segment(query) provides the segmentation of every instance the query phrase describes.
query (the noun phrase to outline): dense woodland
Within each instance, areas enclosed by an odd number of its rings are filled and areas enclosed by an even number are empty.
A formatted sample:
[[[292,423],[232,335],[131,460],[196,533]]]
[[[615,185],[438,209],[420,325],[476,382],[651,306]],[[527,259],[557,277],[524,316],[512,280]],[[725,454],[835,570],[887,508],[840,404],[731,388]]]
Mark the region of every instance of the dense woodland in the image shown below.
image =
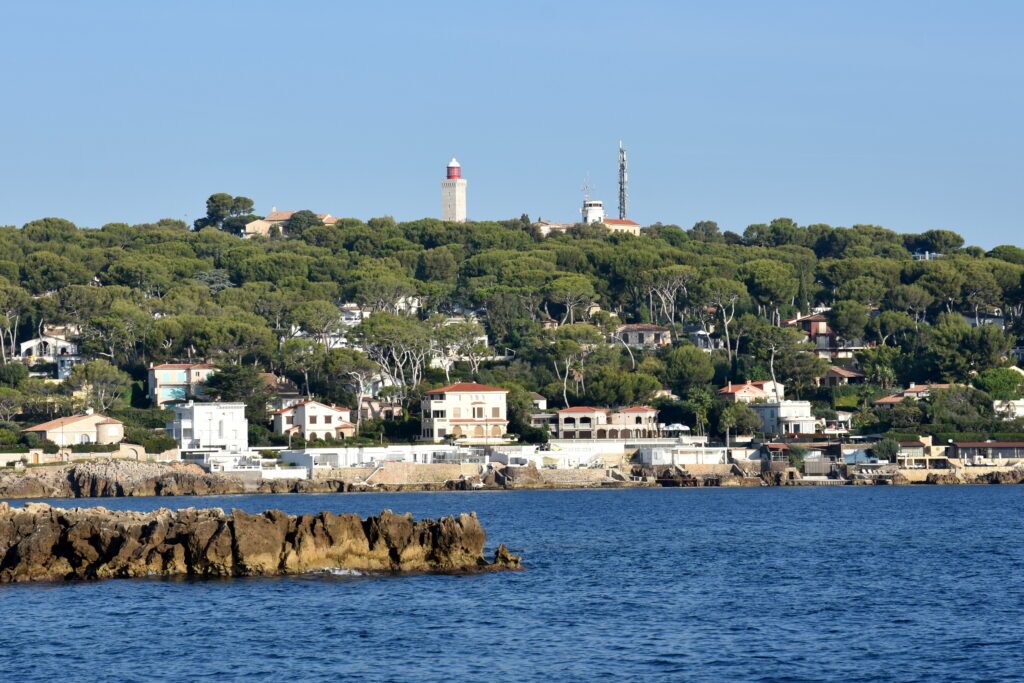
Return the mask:
[[[166,416],[147,409],[143,380],[149,363],[204,358],[221,365],[222,377],[211,388],[217,396],[248,401],[256,440],[266,441],[257,370],[287,375],[312,395],[351,406],[375,373],[384,372],[398,381],[389,391],[410,410],[407,424],[363,424],[363,437],[400,439],[418,433],[415,423],[421,392],[452,379],[472,379],[511,388],[512,430],[531,440],[545,438],[528,427],[529,392],[541,391],[553,404],[612,406],[652,402],[663,387],[679,397],[659,400],[663,422],[683,421],[709,433],[748,428],[749,415],[716,402],[715,390],[729,381],[776,378],[787,385],[787,397],[810,399],[821,417],[840,407],[858,411],[855,427],[866,432],[995,434],[1020,428],[993,418],[991,399],[1020,396],[1019,375],[1007,369],[1024,317],[1024,248],[966,248],[960,235],[942,229],[904,235],[876,226],[799,225],[786,217],[748,227],[743,233],[723,232],[711,221],[686,228],[655,223],[636,237],[608,233],[604,226],[576,226],[564,234],[541,239],[529,219],[458,224],[426,219],[399,224],[389,217],[322,224],[311,211],[300,211],[269,238],[241,239],[238,233],[251,216],[253,201],[218,193],[207,202],[207,216],[192,226],[170,219],[139,225],[112,223],[97,229],[80,228],[65,219],[48,218],[0,229],[0,416],[0,446],[26,440],[15,428],[91,406],[127,420],[130,439],[153,441]],[[830,364],[810,353],[801,334],[781,322],[817,306],[830,306],[829,323],[842,339],[867,347],[853,361],[867,374],[867,385],[828,389],[816,385]],[[13,359],[20,341],[35,337],[44,324],[79,324],[83,353],[97,360],[78,366],[63,387],[32,377]],[[652,322],[674,328],[679,339],[671,348],[644,352],[608,340],[618,323]],[[920,405],[912,401],[885,413],[871,408],[872,400],[911,382],[963,383]],[[341,328],[339,305],[353,301],[375,312],[345,336],[360,349],[329,348]],[[724,347],[708,355],[686,341],[686,326],[704,326]],[[970,326],[964,318],[995,312],[1005,315],[1006,332],[992,325]],[[428,367],[433,355],[461,358],[448,372]],[[452,314],[478,311],[477,322],[444,325]],[[489,352],[474,342],[481,326],[489,337]],[[418,313],[405,312],[413,296],[423,304]],[[942,253],[934,260],[914,260],[913,253]],[[499,362],[486,360],[492,353],[512,358]]]

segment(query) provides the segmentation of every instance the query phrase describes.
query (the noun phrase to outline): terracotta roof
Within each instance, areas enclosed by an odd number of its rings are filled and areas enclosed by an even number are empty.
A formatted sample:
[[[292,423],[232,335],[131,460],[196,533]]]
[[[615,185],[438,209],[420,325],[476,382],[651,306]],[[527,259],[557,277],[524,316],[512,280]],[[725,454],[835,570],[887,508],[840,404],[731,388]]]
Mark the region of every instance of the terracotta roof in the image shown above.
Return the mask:
[[[618,327],[616,331],[667,331],[669,329],[658,325],[642,323],[643,324],[625,324]]]
[[[623,413],[628,412],[641,412],[654,411],[655,409],[651,407],[645,406],[637,406],[623,409],[621,409],[618,411]]]
[[[906,397],[901,394],[896,394],[881,398],[875,401],[874,400],[874,404],[880,404],[899,403],[903,401]]]
[[[502,388],[471,382],[459,382],[448,386],[435,389],[426,392],[428,395],[442,393],[474,393],[495,392],[508,393],[508,390]]]
[[[55,419],[23,430],[26,432],[35,432],[48,431],[72,424],[88,418],[102,418],[102,421],[96,424],[122,424],[121,422],[105,416],[97,414],[88,415],[84,414]]]
[[[916,385],[912,387],[909,387],[902,392],[903,394],[921,393],[932,390],[950,389],[953,385],[946,383],[948,384],[928,384]]]
[[[634,226],[639,226],[639,224],[634,221],[627,219],[614,219],[606,218],[603,222],[604,224],[609,225]]]
[[[153,369],[214,369],[214,365],[207,363],[166,363],[153,366]]]
[[[1024,448],[1024,442],[954,442],[953,446],[960,447],[968,447],[972,448],[991,447],[1003,448],[1007,447],[1020,448]]]
[[[743,391],[753,390],[760,393],[765,393],[762,387],[765,382],[747,382],[743,384],[737,384],[727,385],[718,391],[719,394],[734,394]]]
[[[309,404],[314,404],[339,412],[351,412],[351,409],[346,407],[330,406],[315,400],[305,400],[275,411],[273,414],[284,414],[292,411],[297,407]]]
[[[829,371],[840,376],[848,378],[865,377],[864,373],[857,371],[848,369],[838,366],[831,366]]]
[[[581,407],[573,407],[562,409],[555,411],[559,413],[580,412],[608,412],[608,409],[601,408],[585,407],[579,406]]]

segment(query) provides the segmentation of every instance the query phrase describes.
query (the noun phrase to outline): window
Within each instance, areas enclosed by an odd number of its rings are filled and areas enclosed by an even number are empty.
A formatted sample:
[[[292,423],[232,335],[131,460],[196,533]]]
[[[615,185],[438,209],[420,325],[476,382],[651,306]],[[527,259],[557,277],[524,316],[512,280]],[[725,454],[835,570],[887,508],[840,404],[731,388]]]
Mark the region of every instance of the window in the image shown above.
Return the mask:
[[[438,438],[445,438],[446,436],[446,430],[443,428],[437,430],[437,434]]]
[[[325,416],[324,417],[324,424],[330,424],[332,421],[332,416],[328,415],[327,415]]]
[[[446,411],[442,410],[433,410],[431,416],[432,418],[437,419],[442,419],[446,417]]]
[[[285,418],[285,423],[289,425],[293,425],[294,423],[294,415],[290,415]]]
[[[492,408],[492,417],[495,418],[499,418],[500,416],[500,408],[496,406]]]
[[[476,419],[485,418],[484,408],[480,407],[473,407],[473,417]]]
[[[453,418],[461,418],[461,408],[459,407],[454,407],[453,410]]]
[[[308,423],[312,425],[317,423],[317,416],[313,415],[309,415],[311,416],[308,416]]]

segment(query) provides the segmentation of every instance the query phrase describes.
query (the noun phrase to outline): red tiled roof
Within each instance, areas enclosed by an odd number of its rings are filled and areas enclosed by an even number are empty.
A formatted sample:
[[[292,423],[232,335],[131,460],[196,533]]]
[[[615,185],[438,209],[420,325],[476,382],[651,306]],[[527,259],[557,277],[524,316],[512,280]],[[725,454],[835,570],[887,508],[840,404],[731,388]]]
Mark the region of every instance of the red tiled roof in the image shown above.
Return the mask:
[[[559,413],[580,412],[608,412],[608,410],[603,408],[599,408],[587,407],[579,406],[581,407],[573,407],[562,409],[555,411]]]
[[[622,331],[668,331],[668,328],[652,324],[626,324],[618,327],[617,331],[621,332]]]
[[[639,224],[634,221],[627,219],[614,219],[606,218],[603,222],[604,224],[609,225],[634,226],[639,226]]]
[[[656,409],[646,406],[636,406],[619,410],[618,412],[642,412],[653,411]]]
[[[102,418],[101,422],[96,424],[124,424],[119,421],[96,414],[90,415],[83,414],[56,419],[22,430],[26,432],[36,432],[47,431],[69,425],[80,421],[87,418],[95,417]]]
[[[866,376],[862,373],[854,370],[847,369],[839,366],[831,366],[829,370],[831,372],[847,378],[863,377]]]
[[[910,387],[903,391],[904,394],[916,393],[920,393],[932,390],[937,390],[948,389],[953,386],[950,384],[923,384]]]
[[[448,386],[435,389],[428,391],[427,394],[452,393],[474,393],[495,392],[508,393],[508,390],[502,388],[471,382],[459,382]]]
[[[315,400],[304,400],[276,411],[272,414],[284,414],[291,411],[300,406],[310,404],[314,404],[339,412],[351,412],[351,409],[346,407],[330,406]]]
[[[764,393],[763,386],[766,382],[746,382],[748,383],[740,384],[728,385],[719,390],[718,394],[733,394],[752,389],[758,391],[756,392]]]
[[[214,369],[214,365],[207,363],[166,363],[153,366],[153,369]]]

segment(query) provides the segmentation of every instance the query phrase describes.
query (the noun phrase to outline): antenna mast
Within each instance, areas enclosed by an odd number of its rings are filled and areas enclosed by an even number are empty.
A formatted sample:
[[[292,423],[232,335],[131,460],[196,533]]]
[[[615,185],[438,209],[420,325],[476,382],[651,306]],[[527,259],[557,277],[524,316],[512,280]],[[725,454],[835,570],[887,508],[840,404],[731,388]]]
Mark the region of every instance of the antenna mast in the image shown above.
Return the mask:
[[[619,148],[619,192],[618,211],[620,220],[625,220],[627,217],[627,204],[628,196],[627,185],[628,181],[627,160],[626,150],[620,139]]]

